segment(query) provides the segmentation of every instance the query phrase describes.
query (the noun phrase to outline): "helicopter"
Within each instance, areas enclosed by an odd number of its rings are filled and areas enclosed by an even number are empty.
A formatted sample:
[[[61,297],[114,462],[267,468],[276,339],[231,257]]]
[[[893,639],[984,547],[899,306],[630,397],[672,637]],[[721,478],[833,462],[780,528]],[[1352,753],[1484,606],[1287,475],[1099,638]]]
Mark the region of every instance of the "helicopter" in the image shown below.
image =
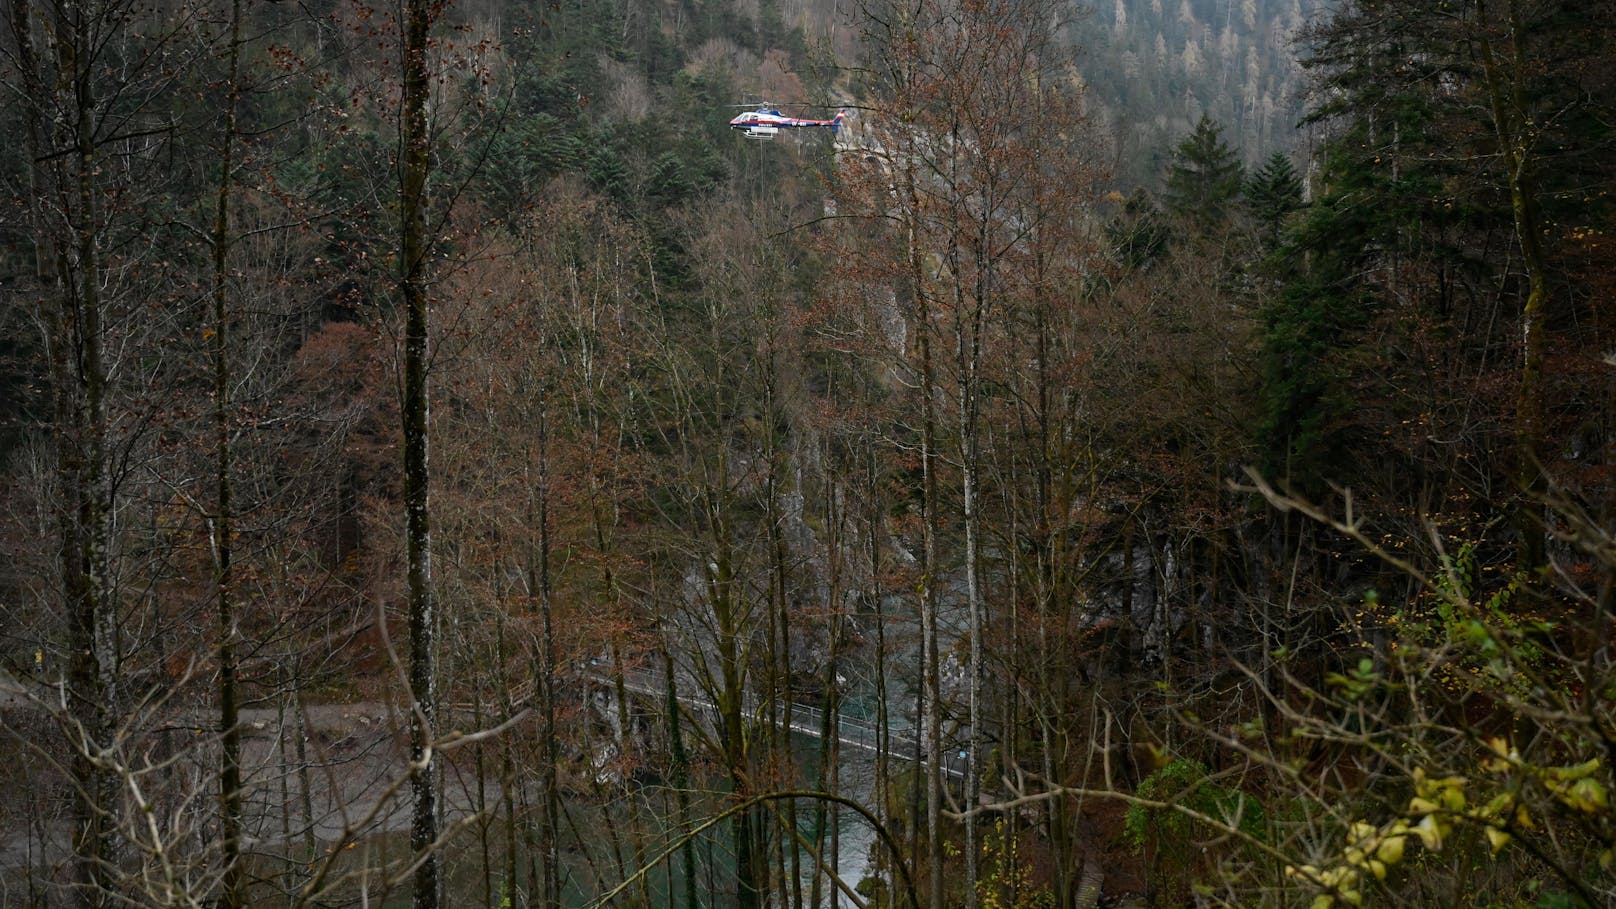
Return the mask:
[[[729,126],[734,129],[742,130],[745,137],[763,139],[772,138],[782,129],[818,127],[828,127],[835,133],[848,115],[845,108],[838,111],[834,118],[828,120],[788,117],[775,108],[765,103],[752,110],[747,111],[729,120]]]

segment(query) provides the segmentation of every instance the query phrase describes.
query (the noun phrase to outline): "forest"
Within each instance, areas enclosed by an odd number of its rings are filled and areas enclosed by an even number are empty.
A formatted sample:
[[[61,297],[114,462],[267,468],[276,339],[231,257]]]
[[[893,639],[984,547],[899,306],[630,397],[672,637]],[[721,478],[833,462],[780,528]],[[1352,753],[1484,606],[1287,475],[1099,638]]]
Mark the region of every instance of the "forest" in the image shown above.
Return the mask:
[[[4,0],[0,74],[0,422],[0,905],[23,907],[624,907],[1083,909],[1106,907],[1604,907],[1616,892],[1616,4],[1536,0],[731,0]],[[748,136],[729,119],[763,107],[836,123]]]

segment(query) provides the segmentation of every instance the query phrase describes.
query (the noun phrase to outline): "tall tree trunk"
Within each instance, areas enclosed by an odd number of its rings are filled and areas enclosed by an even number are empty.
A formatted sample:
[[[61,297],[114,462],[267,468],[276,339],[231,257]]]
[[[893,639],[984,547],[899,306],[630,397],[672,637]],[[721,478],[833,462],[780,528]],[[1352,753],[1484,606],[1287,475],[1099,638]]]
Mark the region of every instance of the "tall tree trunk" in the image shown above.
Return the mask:
[[[557,834],[559,827],[559,793],[557,775],[559,756],[556,734],[555,667],[551,572],[551,544],[549,520],[550,494],[548,431],[548,399],[542,388],[537,394],[537,440],[538,446],[536,518],[538,529],[538,559],[536,575],[532,583],[540,612],[540,650],[537,677],[542,713],[543,766],[541,772],[541,824],[540,845],[543,855],[543,888],[541,906],[560,907],[561,891]],[[622,674],[617,673],[619,706],[626,720],[626,692],[622,688]]]
[[[40,239],[35,252],[42,292],[52,298],[41,306],[51,383],[58,480],[57,557],[62,576],[68,651],[68,717],[76,727],[71,773],[74,785],[73,877],[75,902],[91,908],[114,903],[116,779],[109,770],[92,759],[94,751],[111,744],[116,665],[115,617],[107,571],[110,554],[110,485],[106,461],[106,374],[103,360],[101,244],[104,240],[100,202],[104,198],[95,117],[99,101],[93,72],[98,24],[104,26],[102,10],[88,2],[67,4],[54,20],[39,23],[50,30],[53,61],[61,69],[49,85],[33,46],[33,7],[23,0],[10,4],[17,66],[25,89],[34,192],[32,214]],[[46,111],[52,97],[74,115],[62,122]],[[46,198],[61,199],[67,211],[46,209]],[[59,145],[71,150],[64,156],[50,154]]]
[[[690,837],[690,817],[688,763],[683,741],[674,666],[671,654],[664,650],[664,659],[668,732],[671,756],[671,781],[676,792],[677,815],[675,820],[683,840],[680,850],[681,868],[683,875],[683,909],[698,909],[699,905],[696,895],[696,879],[695,846]],[[670,890],[669,899],[672,906],[673,895]]]
[[[840,709],[840,694],[837,681],[842,643],[841,586],[841,514],[837,505],[834,486],[827,484],[825,517],[826,560],[828,579],[828,599],[825,612],[828,624],[828,657],[823,680],[819,762],[815,791],[835,793],[838,783],[836,766],[839,759],[837,714]],[[817,800],[814,807],[815,827],[813,852],[824,861],[827,838],[832,844],[829,861],[830,870],[835,870],[835,838],[832,832],[837,818],[824,800]],[[811,882],[809,905],[818,908],[825,876],[817,866]],[[830,901],[834,909],[839,891],[833,885],[830,890]]]
[[[764,388],[763,415],[763,456],[768,469],[765,480],[766,536],[769,549],[769,672],[766,701],[777,766],[793,772],[792,747],[793,691],[786,541],[784,535],[784,515],[780,506],[782,461],[775,429],[778,403],[776,378],[777,322],[772,316],[764,329],[768,332],[762,365]],[[796,799],[786,799],[783,810],[791,835],[776,838],[781,876],[788,883],[783,897],[790,909],[802,909],[801,874],[801,845],[795,835],[798,811]],[[795,780],[777,779],[774,784],[793,788]]]
[[[528,905],[534,896],[532,882],[525,897],[518,888],[518,808],[515,792],[520,778],[516,769],[513,743],[505,742],[500,750],[502,790],[500,795],[505,849],[503,860],[503,888],[512,905]],[[506,634],[507,615],[503,609],[496,613],[495,665],[499,672],[499,690],[502,712],[505,717],[515,716],[516,709],[512,699],[508,673],[504,671],[508,661]]]
[[[907,208],[906,241],[908,277],[914,296],[914,322],[919,359],[919,385],[921,400],[922,522],[922,573],[919,592],[922,640],[922,680],[917,741],[924,740],[925,828],[927,841],[928,899],[932,909],[941,909],[943,896],[943,846],[940,822],[942,779],[940,672],[936,584],[938,567],[937,540],[940,516],[937,488],[935,373],[931,345],[931,308],[927,300],[925,270],[919,236],[920,205],[916,171],[918,155],[914,135],[907,135],[908,148],[902,149],[904,202]]]
[[[985,617],[979,570],[980,527],[979,504],[980,442],[978,437],[979,381],[982,324],[986,305],[986,286],[990,278],[985,259],[987,239],[985,235],[978,238],[977,288],[967,314],[959,305],[956,309],[960,448],[965,546],[965,572],[969,633],[968,680],[968,730],[966,749],[965,809],[974,809],[980,801],[982,728],[986,712],[982,706],[984,673],[983,644]],[[966,907],[973,909],[978,904],[979,856],[974,814],[963,818],[967,882]]]
[[[886,670],[887,650],[882,578],[881,535],[883,524],[878,476],[873,450],[869,457],[866,478],[869,500],[867,541],[870,585],[869,596],[874,610],[875,630],[875,686],[876,692],[874,797],[876,816],[883,828],[890,828],[892,811],[889,774],[891,738]],[[903,858],[893,853],[884,839],[875,856],[875,878],[891,886],[892,867]]]
[[[410,726],[411,782],[413,809],[410,844],[419,861],[414,877],[414,909],[436,909],[440,900],[439,865],[434,849],[437,836],[436,754],[432,744],[436,715],[435,690],[434,607],[432,587],[429,482],[428,326],[426,192],[431,150],[426,111],[430,87],[427,56],[432,7],[428,0],[403,0],[403,79],[400,127],[400,268],[399,291],[406,318],[402,413],[409,642],[409,679],[413,709]]]
[[[724,484],[728,482],[727,460],[721,453],[716,474],[719,491],[708,499],[716,552],[708,583],[709,598],[714,612],[720,673],[718,696],[720,739],[735,798],[746,799],[752,792],[744,715],[744,689],[746,668],[742,662],[741,642],[744,626],[734,570],[734,548]],[[758,872],[764,856],[759,848],[756,810],[737,810],[733,823],[737,884],[736,904],[742,909],[756,909],[763,904],[765,876]]]
[[[229,210],[233,182],[234,142],[239,91],[239,58],[241,39],[241,0],[232,0],[224,120],[220,141],[219,172],[212,239],[213,371],[215,450],[215,513],[213,526],[218,627],[220,766],[219,770],[221,874],[219,909],[238,909],[245,904],[244,877],[240,862],[242,803],[241,749],[238,710],[236,643],[238,632],[234,601],[233,546],[234,519],[231,436],[232,429],[231,374],[229,359],[227,268],[231,244]]]
[[[1506,175],[1517,236],[1528,281],[1528,294],[1521,313],[1522,355],[1520,378],[1517,388],[1515,433],[1518,483],[1521,498],[1516,511],[1517,569],[1534,579],[1545,564],[1545,529],[1542,514],[1546,485],[1541,454],[1545,424],[1542,376],[1546,342],[1547,258],[1542,244],[1543,220],[1536,184],[1533,121],[1529,114],[1524,85],[1529,71],[1525,48],[1526,36],[1520,0],[1508,0],[1506,22],[1509,56],[1495,50],[1488,1],[1475,4],[1481,36],[1479,44],[1492,113]]]

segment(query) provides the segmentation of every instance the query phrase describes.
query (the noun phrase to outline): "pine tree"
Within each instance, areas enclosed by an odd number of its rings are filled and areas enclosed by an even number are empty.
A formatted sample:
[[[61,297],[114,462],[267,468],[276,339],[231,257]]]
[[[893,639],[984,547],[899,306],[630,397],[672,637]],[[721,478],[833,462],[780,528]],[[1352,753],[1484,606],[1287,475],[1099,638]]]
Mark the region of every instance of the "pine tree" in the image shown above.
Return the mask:
[[[1245,168],[1223,139],[1221,127],[1203,114],[1194,131],[1177,146],[1166,179],[1166,198],[1169,211],[1189,225],[1195,233],[1205,235],[1229,220],[1229,205],[1240,194]]]
[[[1287,156],[1281,152],[1274,152],[1246,182],[1243,190],[1245,206],[1257,223],[1263,248],[1271,250],[1278,246],[1280,231],[1289,215],[1303,206],[1303,187],[1301,179]]]

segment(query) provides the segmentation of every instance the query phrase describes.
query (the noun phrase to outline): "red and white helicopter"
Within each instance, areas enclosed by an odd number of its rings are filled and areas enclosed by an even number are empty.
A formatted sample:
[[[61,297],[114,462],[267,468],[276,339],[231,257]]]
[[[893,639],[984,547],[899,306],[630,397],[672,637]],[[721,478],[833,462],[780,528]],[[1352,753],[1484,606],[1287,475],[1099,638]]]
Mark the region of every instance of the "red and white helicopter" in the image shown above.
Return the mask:
[[[735,117],[728,123],[731,128],[741,130],[747,138],[772,138],[782,129],[790,129],[819,127],[830,128],[835,134],[848,115],[845,108],[838,111],[834,118],[828,120],[788,117],[766,103],[754,110],[750,110]]]

